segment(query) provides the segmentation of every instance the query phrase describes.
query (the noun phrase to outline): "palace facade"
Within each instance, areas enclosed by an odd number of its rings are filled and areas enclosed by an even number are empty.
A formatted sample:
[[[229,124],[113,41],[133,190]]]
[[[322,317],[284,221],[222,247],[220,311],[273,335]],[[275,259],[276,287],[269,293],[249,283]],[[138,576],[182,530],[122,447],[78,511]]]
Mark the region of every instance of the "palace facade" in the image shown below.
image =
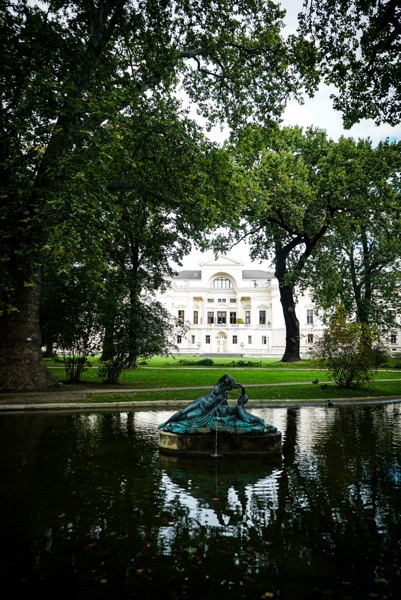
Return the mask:
[[[169,311],[188,325],[188,330],[185,336],[178,336],[176,343],[180,355],[226,355],[256,357],[281,357],[285,349],[285,324],[280,300],[278,282],[273,273],[265,270],[246,268],[244,263],[226,256],[218,256],[217,259],[207,260],[199,264],[198,268],[183,270],[172,280],[170,289],[158,298]],[[317,318],[312,301],[307,295],[300,295],[297,300],[296,313],[300,324],[301,342],[301,358],[309,355],[315,339],[322,330],[321,322]]]

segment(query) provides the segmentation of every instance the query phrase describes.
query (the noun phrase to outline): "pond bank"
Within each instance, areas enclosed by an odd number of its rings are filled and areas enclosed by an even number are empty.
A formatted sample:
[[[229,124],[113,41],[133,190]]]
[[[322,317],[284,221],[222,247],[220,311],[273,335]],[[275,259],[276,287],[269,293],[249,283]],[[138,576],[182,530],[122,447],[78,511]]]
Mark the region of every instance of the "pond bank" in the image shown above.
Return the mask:
[[[49,410],[77,411],[88,410],[130,410],[135,409],[166,410],[179,408],[187,405],[194,398],[190,393],[187,400],[164,400],[146,401],[136,400],[120,402],[98,402],[93,397],[89,399],[89,395],[107,393],[132,393],[158,391],[161,389],[136,389],[130,388],[102,389],[93,387],[82,390],[69,390],[63,389],[26,392],[0,392],[0,411]],[[272,407],[327,406],[330,401],[334,406],[338,405],[342,406],[376,404],[383,404],[401,402],[401,395],[397,396],[338,398],[330,400],[324,399],[265,399],[249,400],[248,406],[256,407]],[[166,390],[201,390],[201,386],[181,388],[166,388]],[[210,389],[209,385],[202,389]]]

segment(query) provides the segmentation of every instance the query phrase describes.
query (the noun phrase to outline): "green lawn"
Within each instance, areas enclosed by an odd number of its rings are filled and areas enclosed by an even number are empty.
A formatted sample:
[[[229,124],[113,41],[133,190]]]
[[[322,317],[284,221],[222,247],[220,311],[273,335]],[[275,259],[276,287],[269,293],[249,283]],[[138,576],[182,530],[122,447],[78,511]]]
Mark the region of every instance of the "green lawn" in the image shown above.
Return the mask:
[[[263,387],[247,387],[246,391],[251,400],[271,401],[284,400],[296,400],[303,401],[318,400],[325,401],[339,399],[355,398],[397,396],[401,397],[401,379],[397,384],[383,383],[376,387],[369,386],[358,390],[344,390],[333,384],[323,388],[319,386],[300,385]],[[161,402],[165,401],[190,402],[204,393],[203,389],[193,390],[185,390],[143,391],[126,393],[122,392],[104,393],[94,393],[86,395],[86,402],[133,402],[138,401]],[[237,397],[233,391],[229,397],[234,399]]]
[[[281,399],[328,399],[373,396],[401,396],[401,370],[395,359],[373,375],[373,382],[357,390],[345,390],[330,382],[326,371],[318,368],[311,360],[305,360],[298,363],[283,363],[276,359],[249,360],[250,365],[238,367],[238,360],[224,358],[214,359],[214,367],[203,367],[182,363],[189,361],[193,363],[199,359],[193,357],[180,359],[153,358],[135,370],[127,370],[123,372],[119,385],[110,387],[119,392],[104,392],[91,394],[89,400],[98,401],[117,402],[141,400],[191,400],[204,393],[204,389],[211,389],[224,373],[228,373],[245,386],[250,399],[276,400]],[[92,362],[92,367],[85,371],[82,378],[82,383],[70,387],[74,389],[86,388],[92,386],[105,390],[109,387],[101,383],[98,373],[99,360],[95,358]],[[62,362],[44,361],[61,380],[65,382],[65,374]],[[232,392],[232,397],[236,397],[236,393]],[[127,387],[134,391],[127,392]]]

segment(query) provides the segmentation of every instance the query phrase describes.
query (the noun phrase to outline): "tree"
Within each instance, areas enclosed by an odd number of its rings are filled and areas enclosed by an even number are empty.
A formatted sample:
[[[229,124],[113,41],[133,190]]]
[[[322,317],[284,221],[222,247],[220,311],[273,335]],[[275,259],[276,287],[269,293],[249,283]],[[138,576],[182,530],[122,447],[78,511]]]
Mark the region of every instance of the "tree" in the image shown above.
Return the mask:
[[[282,361],[291,362],[300,360],[300,333],[296,310],[295,289],[303,280],[304,268],[340,212],[350,208],[338,189],[340,181],[336,178],[331,186],[329,177],[337,162],[334,142],[327,139],[325,132],[309,128],[305,133],[299,127],[279,129],[272,127],[268,131],[251,127],[238,138],[232,148],[234,159],[239,166],[239,185],[243,190],[244,201],[239,212],[241,219],[236,234],[237,240],[246,238],[251,247],[251,257],[271,260],[274,264],[286,328],[286,346]]]
[[[171,316],[167,310],[158,302],[148,297],[143,297],[135,302],[135,312],[130,301],[120,305],[113,323],[113,344],[107,360],[99,369],[99,375],[105,383],[112,384],[118,383],[122,370],[130,366],[134,357],[135,361],[138,356],[149,358],[155,355],[169,356],[176,347],[174,340],[178,335],[185,335],[185,326],[177,319]],[[132,331],[132,327],[136,328],[134,339],[134,349]]]
[[[79,382],[82,374],[87,368],[89,364],[88,358],[98,353],[101,345],[102,332],[100,316],[104,300],[104,289],[103,282],[95,277],[88,267],[84,265],[75,265],[59,272],[52,268],[48,273],[45,269],[44,286],[41,302],[41,314],[48,316],[43,330],[50,332],[52,341],[57,350],[62,352],[65,367],[67,382],[72,383]]]
[[[180,261],[189,250],[191,241],[201,240],[218,223],[224,223],[225,216],[234,200],[230,185],[231,165],[227,154],[207,140],[196,124],[180,113],[177,103],[158,100],[139,107],[131,128],[116,127],[110,172],[114,182],[108,188],[116,190],[111,197],[108,209],[110,215],[101,227],[101,240],[102,252],[109,266],[110,276],[114,279],[118,278],[118,286],[112,296],[121,298],[114,303],[114,315],[122,301],[131,305],[131,324],[129,328],[129,365],[134,368],[139,357],[136,340],[141,326],[138,317],[142,294],[165,288],[165,278],[175,274],[169,263]],[[106,330],[113,327],[113,318],[106,325]],[[215,202],[216,196],[220,202]]]
[[[44,387],[54,381],[41,362],[39,315],[41,269],[51,233],[80,210],[83,221],[90,223],[89,231],[93,231],[97,219],[104,218],[104,206],[107,202],[108,155],[104,140],[108,138],[105,123],[110,122],[124,111],[135,107],[140,99],[166,94],[180,83],[210,119],[225,119],[232,126],[253,116],[272,117],[280,113],[290,93],[296,92],[306,71],[297,72],[295,65],[309,56],[293,38],[284,41],[280,36],[281,11],[275,3],[258,0],[242,0],[234,5],[226,0],[206,1],[200,5],[183,2],[132,2],[128,0],[34,2],[4,1],[0,30],[2,60],[0,78],[2,88],[0,170],[2,189],[0,251],[1,262],[0,371],[0,389]],[[96,140],[103,169],[94,173],[89,163],[83,166],[79,155],[89,142]]]
[[[341,143],[348,146],[348,169],[345,183],[344,192],[354,208],[342,219],[337,219],[333,228],[323,239],[319,252],[307,263],[308,279],[313,290],[315,302],[327,312],[341,302],[349,317],[367,325],[376,325],[383,332],[396,326],[393,310],[399,311],[401,303],[399,271],[401,247],[399,184],[401,144],[391,144],[387,141],[373,147],[370,140],[361,140],[343,139]]]
[[[326,83],[336,85],[337,91],[332,95],[334,108],[342,112],[345,127],[349,128],[362,119],[372,118],[377,124],[384,123],[395,125],[400,122],[401,112],[401,71],[400,52],[401,30],[401,8],[399,0],[390,0],[386,2],[374,0],[304,0],[304,11],[300,16],[300,29],[302,34],[313,43],[316,55],[316,66]]]
[[[371,373],[376,365],[376,354],[373,349],[381,343],[376,331],[363,323],[347,322],[345,308],[339,305],[333,315],[328,326],[324,331],[322,337],[316,342],[313,353],[328,370],[329,375],[339,386],[348,389],[371,380]]]

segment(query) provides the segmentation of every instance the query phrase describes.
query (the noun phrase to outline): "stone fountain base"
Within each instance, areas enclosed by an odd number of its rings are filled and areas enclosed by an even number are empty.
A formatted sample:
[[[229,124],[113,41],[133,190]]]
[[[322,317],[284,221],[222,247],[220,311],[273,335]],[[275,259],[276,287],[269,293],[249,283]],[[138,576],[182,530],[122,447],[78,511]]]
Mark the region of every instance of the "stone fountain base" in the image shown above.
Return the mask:
[[[201,456],[220,455],[232,457],[263,456],[277,455],[282,451],[281,432],[277,431],[257,432],[259,431],[247,432],[242,432],[237,429],[236,433],[224,431],[217,431],[217,444],[216,441],[216,431],[208,428],[199,428],[196,432],[180,434],[162,431],[160,431],[159,444],[160,452],[171,455],[194,456]]]

